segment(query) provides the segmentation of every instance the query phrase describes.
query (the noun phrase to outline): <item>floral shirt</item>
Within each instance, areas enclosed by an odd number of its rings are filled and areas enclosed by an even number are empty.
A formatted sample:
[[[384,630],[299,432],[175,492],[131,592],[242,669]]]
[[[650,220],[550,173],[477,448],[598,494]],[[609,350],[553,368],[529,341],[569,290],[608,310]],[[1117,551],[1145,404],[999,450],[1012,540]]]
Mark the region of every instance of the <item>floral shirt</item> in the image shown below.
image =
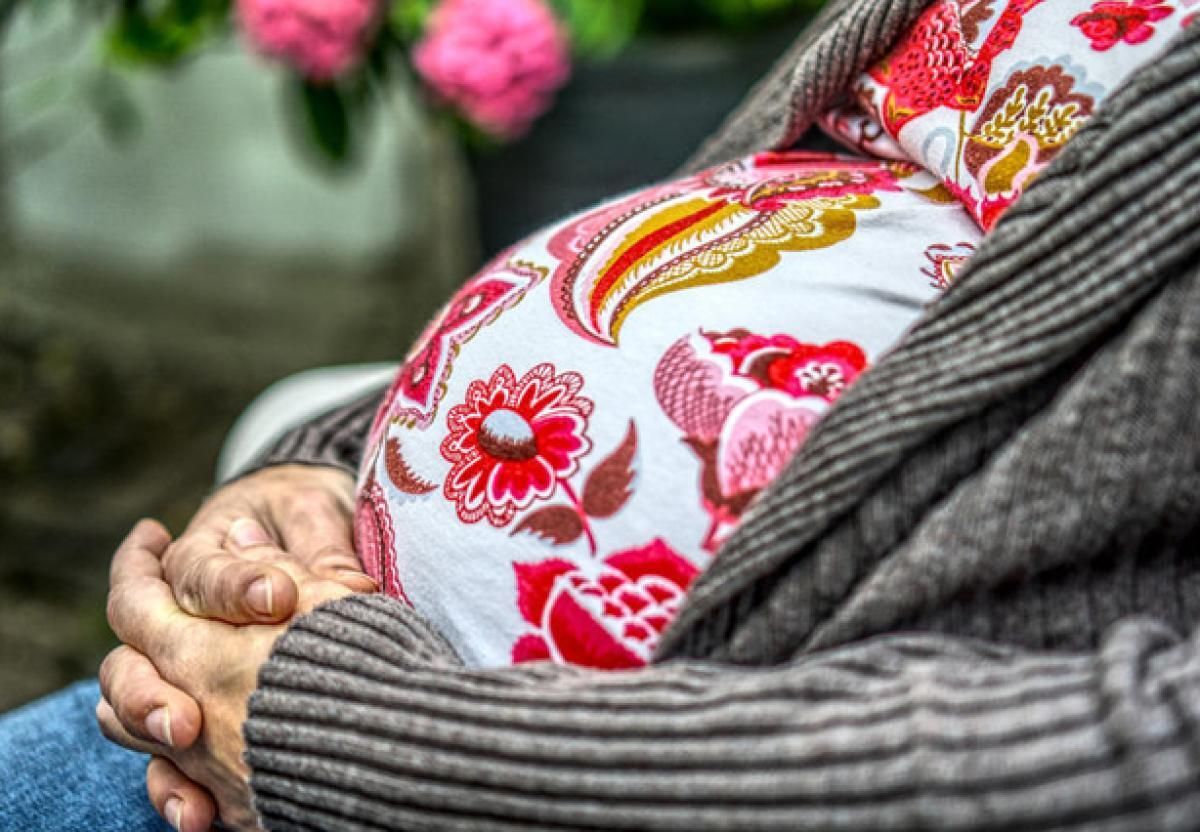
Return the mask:
[[[984,229],[988,229],[1093,113],[1103,98],[1163,48],[1169,39],[1200,13],[1200,0],[942,0],[931,5],[889,55],[858,80],[853,101],[828,113],[822,123],[827,132],[858,150],[878,157],[911,160],[937,175]]]
[[[850,157],[791,152],[760,154],[613,200],[544,230],[498,257],[462,288],[423,333],[399,371],[372,426],[359,480],[356,543],[367,569],[389,594],[413,605],[437,626],[468,664],[482,666],[543,659],[607,669],[645,664],[695,578],[840,393],[894,342],[970,256],[985,229],[1080,126],[1106,92],[1164,42],[1189,1],[945,0],[930,7],[891,55],[861,78],[854,101],[828,115],[826,128],[867,155]]]

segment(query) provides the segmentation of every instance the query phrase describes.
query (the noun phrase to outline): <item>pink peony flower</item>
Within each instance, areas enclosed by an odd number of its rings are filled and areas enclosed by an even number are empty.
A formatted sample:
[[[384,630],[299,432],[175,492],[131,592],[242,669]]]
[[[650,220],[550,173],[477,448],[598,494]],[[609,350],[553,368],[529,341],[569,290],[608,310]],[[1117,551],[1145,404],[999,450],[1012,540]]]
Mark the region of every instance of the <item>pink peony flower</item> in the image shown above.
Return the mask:
[[[258,52],[287,63],[307,78],[316,81],[327,81],[340,76],[359,63],[364,52],[369,35],[378,16],[379,0],[237,0],[237,11],[243,31]]]
[[[426,35],[413,51],[413,65],[434,93],[488,133],[509,139],[519,137],[549,107],[554,93],[570,76],[568,40],[549,8],[540,0],[444,0],[431,15]]]

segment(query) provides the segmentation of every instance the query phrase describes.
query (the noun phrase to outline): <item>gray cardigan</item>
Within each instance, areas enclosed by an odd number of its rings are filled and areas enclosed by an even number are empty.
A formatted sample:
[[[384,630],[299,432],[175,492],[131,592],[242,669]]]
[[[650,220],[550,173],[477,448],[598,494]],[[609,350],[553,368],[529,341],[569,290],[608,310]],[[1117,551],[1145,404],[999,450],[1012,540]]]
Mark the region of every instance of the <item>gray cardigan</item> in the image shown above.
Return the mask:
[[[846,392],[695,585],[650,668],[607,673],[541,664],[486,670],[464,668],[445,641],[413,610],[382,596],[356,596],[329,605],[293,623],[262,670],[245,731],[257,806],[270,829],[555,830],[1200,830],[1200,186],[1200,27],[1191,26],[1163,57],[1119,90],[986,238],[968,270],[886,357]],[[696,160],[700,164],[789,143],[920,13],[924,0],[837,0]],[[286,436],[265,460],[355,466],[377,395],[330,413]]]

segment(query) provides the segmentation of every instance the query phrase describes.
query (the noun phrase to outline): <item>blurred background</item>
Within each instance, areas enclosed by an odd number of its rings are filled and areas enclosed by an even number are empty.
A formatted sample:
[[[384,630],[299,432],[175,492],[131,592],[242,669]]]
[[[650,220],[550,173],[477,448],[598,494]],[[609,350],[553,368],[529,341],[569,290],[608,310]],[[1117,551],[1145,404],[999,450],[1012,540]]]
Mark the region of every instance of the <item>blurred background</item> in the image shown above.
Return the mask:
[[[488,256],[546,222],[614,193],[667,176],[680,165],[803,27],[819,0],[0,0],[0,712],[91,674],[113,642],[103,616],[108,562],[116,543],[140,516],[157,516],[179,533],[213,484],[213,465],[228,427],[259,391],[290,373],[317,366],[399,359],[427,317]]]

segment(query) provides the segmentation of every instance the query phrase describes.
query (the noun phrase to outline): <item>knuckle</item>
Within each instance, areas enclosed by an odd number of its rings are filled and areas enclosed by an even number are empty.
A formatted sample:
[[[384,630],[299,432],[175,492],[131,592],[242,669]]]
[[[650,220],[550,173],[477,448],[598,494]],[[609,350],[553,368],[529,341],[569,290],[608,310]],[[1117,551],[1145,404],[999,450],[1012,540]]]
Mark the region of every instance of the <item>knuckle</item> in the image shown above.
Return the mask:
[[[139,537],[143,537],[150,541],[163,542],[164,538],[169,539],[169,534],[161,523],[151,518],[143,517],[137,521],[133,528],[133,533]]]
[[[169,581],[175,581],[177,577],[194,559],[196,549],[190,537],[184,536],[169,545],[162,559],[163,571]]]
[[[149,588],[149,584],[155,580],[144,576],[139,576],[122,582],[111,589],[108,594],[106,604],[106,617],[110,626],[117,635],[121,636],[127,623],[131,618],[134,611],[144,599],[144,595]]]
[[[109,741],[117,744],[124,745],[128,742],[127,737],[121,726],[111,705],[107,704],[105,700],[101,700],[97,705],[95,712],[96,721],[101,734]]]
[[[132,578],[128,581],[129,591],[135,595],[148,595],[157,592],[162,583],[161,579],[148,575],[139,575]]]
[[[287,513],[289,517],[294,518],[301,517],[306,518],[323,513],[328,510],[330,504],[329,495],[322,489],[309,486],[296,489],[290,496],[287,506]]]
[[[122,646],[111,652],[101,665],[100,680],[102,694],[124,724],[139,725],[154,707],[156,701],[153,695],[155,686],[137,678],[139,666],[132,649]]]
[[[102,735],[111,742],[116,743],[120,743],[120,735],[114,729],[109,720],[107,714],[97,712],[97,724]]]
[[[110,694],[113,688],[115,680],[115,675],[118,671],[119,655],[122,648],[118,647],[106,655],[99,667],[97,676],[101,692],[105,699],[111,699]]]
[[[106,602],[106,619],[114,632],[118,632],[120,624],[126,608],[126,600],[128,593],[128,584],[119,584],[110,589]]]

